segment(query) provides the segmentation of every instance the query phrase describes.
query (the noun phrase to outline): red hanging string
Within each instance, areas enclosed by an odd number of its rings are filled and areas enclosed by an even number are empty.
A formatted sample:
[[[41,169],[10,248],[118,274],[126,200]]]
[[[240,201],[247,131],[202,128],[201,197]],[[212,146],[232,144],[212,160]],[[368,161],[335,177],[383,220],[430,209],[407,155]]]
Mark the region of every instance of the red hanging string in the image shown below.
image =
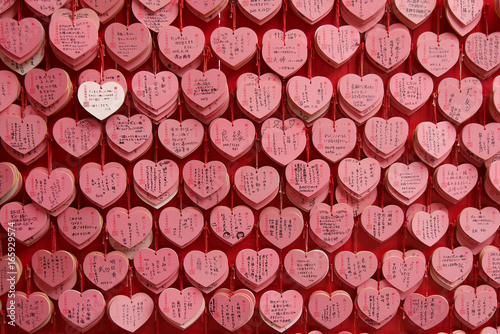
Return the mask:
[[[76,0],[72,0],[71,2],[72,18],[72,25],[75,26],[76,7]]]
[[[329,188],[330,202],[331,214],[333,214],[334,196],[334,179],[333,175],[331,175],[330,180],[330,190]]]
[[[402,254],[403,260],[405,259],[407,235],[407,223],[406,219],[403,223],[402,233],[403,235],[402,246],[402,250],[403,256]]]
[[[387,0],[386,5],[386,24],[387,36],[389,36],[390,20],[390,15],[391,11],[390,6],[390,0]]]
[[[256,224],[255,225],[255,229],[256,233],[255,231],[256,237],[256,250],[258,253],[260,249],[259,244],[259,239],[260,237],[259,230]]]
[[[405,149],[405,160],[409,170],[409,152],[411,148],[410,146],[411,144],[410,145],[410,140],[407,140]]]
[[[359,221],[359,217],[360,216],[356,217],[356,220],[354,225],[354,229],[353,234],[354,232],[353,240],[354,244],[353,249],[355,254],[357,254],[358,246],[358,231]]]
[[[304,325],[304,333],[307,333],[307,328],[308,316],[307,309],[306,305],[303,305],[303,309]]]
[[[285,86],[283,86],[282,89],[282,105],[281,103],[282,111],[282,123],[283,133],[285,133],[285,121],[286,103],[286,95]]]
[[[23,214],[25,214],[24,209],[25,204],[26,202],[26,198],[27,192],[26,187],[22,187],[22,204]],[[27,177],[23,176],[23,185],[27,184],[26,183],[26,178]]]
[[[261,69],[261,46],[257,44],[256,61],[257,70],[258,80],[258,86],[260,89],[260,85]]]
[[[449,316],[450,314],[449,321],[449,332],[450,334],[453,333],[453,326],[454,310],[454,304],[452,304],[451,306],[450,304],[450,309]]]
[[[450,238],[450,247],[453,251],[454,247],[454,235],[456,220],[452,220],[454,221],[450,222],[449,234]]]
[[[81,198],[80,187],[75,187],[77,200],[77,212],[79,213],[81,206]],[[79,180],[80,174],[79,176],[80,169],[78,168],[76,179],[75,182],[76,180],[75,184],[79,184]]]
[[[234,179],[232,179],[231,182],[232,184],[230,190],[230,204],[231,214],[233,214],[234,204],[234,192],[235,188]]]
[[[234,108],[235,102],[234,93],[233,91],[230,95],[230,117],[231,123],[234,127]]]
[[[459,147],[459,134],[457,134],[455,149],[454,159],[455,165],[457,168],[458,171],[458,163]]]
[[[486,103],[487,99],[486,93],[483,97],[482,119],[482,124],[485,130],[486,130],[486,126],[485,128],[486,122],[486,111],[488,104]]]
[[[385,94],[385,100],[384,111],[383,116],[387,124],[388,118],[388,113],[390,100],[389,99],[389,86],[388,84]]]
[[[130,184],[130,180],[127,176],[127,205],[128,215],[130,215],[131,205],[131,197]]]
[[[106,261],[107,252],[108,236],[107,226],[106,225],[104,226],[103,241],[102,241],[104,248],[104,257]]]
[[[203,318],[204,320],[204,326],[205,334],[208,334],[208,315],[206,305],[205,308],[203,315],[204,314]]]
[[[179,202],[179,207],[180,215],[182,218],[183,204],[183,179],[181,174],[180,176],[178,192]]]
[[[363,73],[364,53],[364,42],[361,42],[360,57],[360,62],[359,66],[360,68],[360,72],[361,82],[363,79]]]
[[[212,55],[210,47],[206,46],[205,47],[203,53],[203,73],[205,73],[207,71],[208,67],[208,62]]]
[[[306,158],[307,166],[309,166],[310,148],[310,142],[309,131],[306,129],[305,128],[306,134]]]
[[[128,91],[126,96],[126,100],[127,110],[128,117],[130,120],[131,114],[131,91]]]
[[[179,117],[179,122],[182,127],[182,121],[183,105],[183,101],[181,97],[181,95],[179,95],[178,101]]]
[[[411,79],[413,79],[413,65],[412,60],[414,49],[414,45],[415,44],[411,43],[411,48],[408,60],[408,68]],[[412,30],[412,34],[413,36],[413,32]]]
[[[208,161],[208,151],[209,153],[208,140],[207,133],[205,130],[204,137],[204,164],[206,165]]]
[[[230,13],[230,17],[232,20],[232,25],[233,35],[236,29],[236,11],[235,0],[232,0],[231,2]]]
[[[358,307],[356,303],[354,306],[355,306],[354,312],[354,316],[353,323],[354,321],[353,328],[353,333],[356,334],[357,328],[358,311]]]
[[[255,138],[255,149],[256,153],[255,158],[256,162],[255,160],[256,169],[258,170],[259,166],[259,141],[258,134],[256,131]]]
[[[208,252],[208,232],[209,234],[208,227],[208,222],[205,221],[204,230],[204,234],[205,250],[205,256]]]
[[[179,28],[181,36],[182,36],[183,24],[183,16],[184,0],[179,0]]]
[[[442,11],[440,1],[437,1],[437,9],[436,13],[437,27],[436,31],[438,46],[440,45],[440,23],[442,15]]]
[[[230,300],[234,293],[234,289],[235,271],[234,264],[231,264],[230,273],[230,292],[229,298]]]
[[[24,87],[21,87],[21,91],[20,95],[21,101],[21,119],[25,118],[24,117],[24,112],[26,108],[27,104],[27,96],[26,96]]]
[[[462,85],[461,87],[462,80],[462,76],[463,60],[464,56],[463,49],[463,43],[460,47],[459,65],[459,88],[461,93],[462,91]]]
[[[80,283],[80,296],[82,296],[84,289],[84,284],[83,275],[82,266],[79,262],[78,267],[78,271]]]
[[[433,94],[432,104],[433,106],[433,121],[436,125],[436,129],[437,127],[437,93],[436,90]]]
[[[384,208],[384,197],[385,187],[384,189],[385,183],[385,176],[383,176],[381,181],[380,184],[380,206],[383,211]]]
[[[428,270],[430,262],[430,259],[429,262],[427,262],[425,269],[425,283],[426,281],[425,285],[426,287],[425,294],[426,298],[428,296],[429,282],[429,277]]]
[[[128,281],[129,295],[131,299],[131,304],[132,302],[133,290],[132,286],[133,274],[132,267],[130,264],[128,272]]]
[[[336,131],[336,127],[337,109],[337,95],[336,88],[334,88],[331,103],[332,103],[333,117],[333,126],[334,132]]]
[[[56,251],[56,229],[52,221],[51,223],[51,247],[52,253],[55,253]]]
[[[101,80],[100,84],[102,85],[102,84],[104,80],[104,71],[105,63],[104,65],[105,49],[104,44],[102,40],[102,39],[99,38],[98,42],[100,55],[101,63],[100,72]]]
[[[26,293],[29,298],[31,291],[31,268],[29,264],[26,264],[25,269],[26,289]]]
[[[17,9],[18,21],[18,25],[22,19],[22,12],[21,1],[18,1],[17,4]]]
[[[154,149],[154,156],[155,166],[157,165],[158,159],[158,135],[157,130],[155,130],[154,135],[155,144]]]
[[[427,213],[430,213],[432,200],[432,190],[434,185],[433,184],[433,179],[432,175],[429,179],[429,187],[427,188],[426,205],[427,206],[426,209]]]
[[[73,82],[73,86],[74,88],[72,93],[73,105],[75,116],[75,124],[77,124],[79,120],[79,111],[78,107],[79,103],[77,103],[77,94],[78,88],[76,78],[75,78]]]
[[[360,165],[361,157],[362,143],[361,136],[362,135],[358,134],[357,143],[358,148],[357,153],[357,159],[359,162]]]
[[[279,288],[281,296],[283,295],[283,264],[280,260],[279,273]]]
[[[335,4],[335,25],[338,29],[340,25],[340,11],[339,6],[340,0],[337,0]]]
[[[157,254],[158,248],[158,227],[157,216],[156,211],[153,216],[154,220],[154,243],[155,255]]]
[[[153,41],[152,44],[152,49],[153,47],[152,54],[152,65],[154,77],[156,78],[158,64],[157,59],[157,50],[155,41]]]
[[[101,170],[103,176],[104,174],[105,156],[105,148],[106,142],[105,144],[104,133],[101,137],[101,143],[100,141],[101,151]]]
[[[46,43],[45,48],[45,57],[46,67],[46,71],[49,71],[50,69],[50,43]]]
[[[126,20],[126,21],[127,31],[130,24],[130,14],[131,2],[132,1],[128,0],[127,3]]]
[[[478,261],[477,259],[474,265],[474,270],[473,274],[474,280],[474,286],[476,292],[477,290],[478,283],[479,269],[478,271],[479,267]]]
[[[282,213],[283,207],[283,194],[284,190],[283,177],[281,177],[280,182],[279,188],[280,210],[280,214]]]
[[[485,34],[487,39],[489,39],[489,34],[488,19],[487,19],[489,7],[489,2],[490,1],[486,0],[485,1],[483,9],[483,16],[484,28]]]
[[[286,35],[287,23],[286,19],[287,9],[287,0],[283,0],[283,35],[284,45],[286,45]]]
[[[179,290],[181,295],[182,295],[183,285],[183,261],[180,261],[179,264]]]
[[[330,300],[331,301],[332,294],[333,276],[333,264],[331,263],[329,264],[328,279],[328,289]]]
[[[303,236],[305,245],[305,257],[307,258],[308,253],[308,249],[309,233],[308,221],[305,222],[305,223]]]
[[[314,56],[313,52],[312,41],[309,41],[308,50],[308,60],[307,75],[310,81],[311,83],[312,81],[312,63]]]
[[[482,183],[483,181],[481,176],[479,179],[479,182],[477,184],[478,204],[478,208],[481,214],[482,206]]]
[[[46,137],[47,141],[47,147],[48,169],[48,177],[49,179],[52,171],[52,151],[51,142],[51,138],[47,133]]]

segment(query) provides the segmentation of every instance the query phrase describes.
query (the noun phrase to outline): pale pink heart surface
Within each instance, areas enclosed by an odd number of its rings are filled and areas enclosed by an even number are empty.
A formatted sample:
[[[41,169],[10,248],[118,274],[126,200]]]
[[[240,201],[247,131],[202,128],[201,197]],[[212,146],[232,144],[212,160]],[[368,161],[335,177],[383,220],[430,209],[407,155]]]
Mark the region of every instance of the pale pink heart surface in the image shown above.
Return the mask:
[[[255,53],[257,49],[257,35],[251,28],[241,27],[234,30],[226,27],[219,27],[214,29],[211,35],[211,45],[212,49],[218,58],[222,60],[225,63],[236,69],[245,64]]]
[[[49,107],[64,96],[68,90],[69,82],[68,74],[64,70],[57,68],[53,68],[45,72],[43,69],[33,69],[26,74],[24,82],[26,90],[30,98],[44,107]]]
[[[278,12],[282,5],[282,1],[278,0],[273,0],[260,3],[255,3],[250,1],[242,0],[238,0],[238,4],[240,8],[245,15],[250,17],[250,19],[260,25],[264,24],[266,22],[274,16]]]
[[[328,256],[322,251],[318,250],[314,250],[307,252],[297,249],[295,249],[288,252],[284,260],[284,267],[287,273],[300,285],[306,289],[317,283],[325,277],[329,269],[328,260]]]
[[[183,248],[192,243],[202,232],[204,225],[204,221],[203,214],[200,210],[193,207],[187,207],[182,209],[182,211],[176,208],[167,208],[162,211],[158,219],[158,225],[163,235],[171,242],[177,246]]]
[[[97,290],[90,289],[82,292],[74,290],[67,290],[63,292],[58,301],[59,310],[65,319],[78,328],[87,330],[96,325],[99,318],[104,311],[106,302],[102,294]]]
[[[158,307],[161,313],[170,320],[182,326],[188,322],[192,321],[199,312],[198,318],[203,313],[199,311],[206,305],[202,293],[197,289],[193,287],[184,287],[182,291],[172,288],[168,288],[161,293],[158,299]]]
[[[49,36],[52,45],[65,55],[74,60],[88,53],[98,43],[98,26],[90,18],[81,18],[75,17],[74,21],[70,19],[61,16],[51,20],[49,27]]]
[[[425,274],[426,266],[425,260],[416,256],[407,256],[403,257],[395,256],[390,256],[385,259],[382,265],[382,271],[386,279],[389,283],[400,291],[405,292],[418,284]]]
[[[357,29],[349,25],[338,27],[329,24],[320,26],[316,32],[315,37],[316,48],[318,48],[332,61],[328,63],[336,67],[350,59],[354,54],[358,48],[360,43],[360,35]]]
[[[178,271],[179,267],[179,260],[176,252],[169,248],[163,248],[156,250],[145,248],[146,249],[141,249],[134,255],[134,266],[137,272],[145,279],[153,284],[161,284]]]
[[[338,179],[352,192],[360,196],[374,186],[379,182],[381,173],[379,164],[375,159],[367,158],[360,161],[352,158],[346,158],[340,162],[338,170]]]
[[[88,163],[81,168],[79,182],[80,188],[85,196],[102,207],[108,206],[117,201],[125,192],[127,185],[126,181],[127,177],[126,172],[122,165],[112,162],[102,166],[96,163]]]
[[[204,252],[194,250],[196,251],[190,251],[184,258],[184,263],[183,263],[186,274],[197,283],[206,288],[211,286],[228,275],[228,262],[226,254],[224,252],[217,250],[213,250],[205,254]]]
[[[47,135],[47,126],[44,120],[40,116],[34,115],[28,115],[22,118],[16,116],[6,115],[0,116],[0,138],[9,146],[16,151],[22,154],[26,154],[40,145]]]
[[[361,215],[361,224],[371,237],[372,237],[379,242],[384,242],[395,234],[402,226],[405,218],[403,211],[398,205],[388,205],[383,208],[376,206],[367,206]]]
[[[173,119],[168,119],[159,124],[158,130],[158,138],[163,146],[171,153],[182,159],[198,148],[203,140],[204,136],[204,129],[202,124],[198,121],[194,119],[187,119],[180,122]]]
[[[422,66],[430,73],[436,77],[439,77],[447,72],[455,65],[459,58],[460,52],[458,39],[454,34],[447,32],[440,34],[439,36],[432,32],[426,31],[419,36],[417,42],[416,56]]]
[[[312,130],[312,141],[314,146],[323,157],[334,163],[335,163],[347,156],[354,148],[356,144],[356,127],[354,122],[347,118],[336,119],[335,124],[333,121],[326,119],[321,119],[314,123]]]
[[[286,166],[300,155],[306,146],[306,141],[305,127],[302,121],[295,118],[285,120],[285,125],[280,122],[280,128],[274,127],[264,129],[264,124],[261,130],[261,144],[264,151],[269,157],[282,166]]]
[[[329,296],[326,292],[314,294],[309,298],[308,305],[308,310],[310,314],[315,320],[326,328],[330,330],[339,325],[349,317],[353,309],[353,303],[349,295],[340,291],[337,291]]]
[[[16,311],[15,324],[25,331],[31,333],[37,330],[47,322],[53,310],[53,305],[49,298],[43,292],[34,292],[29,295],[29,297],[23,292],[15,292],[9,299],[9,304],[14,303]]]
[[[256,130],[254,125],[250,120],[242,118],[231,121],[221,118],[217,118],[210,123],[209,130],[210,138],[213,145],[231,160],[236,159],[240,157],[251,149],[254,142]]]
[[[214,319],[222,326],[230,331],[233,331],[239,328],[249,321],[253,314],[254,308],[249,301],[247,296],[239,294],[239,290],[235,290],[234,295],[230,295],[219,293],[215,293],[210,300],[208,306],[209,311]],[[227,316],[232,316],[232,319],[228,321]]]
[[[377,117],[372,117],[366,122],[365,129],[365,137],[375,148],[383,154],[387,155],[393,152],[403,145],[406,141],[408,136],[409,128],[408,124],[405,119],[398,117],[392,117],[388,119],[385,119]]]
[[[222,206],[218,206],[212,209],[210,216],[210,225],[214,233],[223,241],[232,246],[240,242],[250,234],[255,224],[253,211],[248,207],[240,205],[232,208]]]
[[[154,301],[146,294],[141,292],[135,294],[131,297],[120,295],[113,297],[108,303],[107,310],[108,308],[108,316],[115,324],[129,332],[134,332],[143,325],[149,319],[155,308]]]
[[[396,73],[391,78],[389,82],[389,89],[393,98],[400,104],[412,112],[416,111],[419,108],[428,100],[433,91],[434,85],[431,77],[425,73],[416,73],[410,76],[408,73]]]
[[[110,235],[115,240],[126,248],[132,248],[138,244],[148,236],[151,232],[153,223],[152,221],[152,217],[147,209],[140,207],[134,207],[129,210],[117,207],[115,207],[108,211],[106,218],[107,228]]]
[[[34,203],[25,204],[24,206],[18,202],[7,202],[0,210],[0,222],[5,231],[9,231],[9,228],[15,228],[15,238],[21,242],[24,242],[36,235],[46,227],[48,219],[46,211],[41,207]]]
[[[117,285],[125,279],[129,269],[129,262],[126,256],[120,252],[115,251],[105,254],[98,252],[90,252],[85,258],[82,265],[83,271],[85,275],[91,282],[102,290],[107,291]]]
[[[365,288],[358,292],[357,299],[357,303],[360,311],[368,318],[378,323],[382,322],[390,317],[398,311],[400,303],[400,296],[396,289],[390,287],[386,287],[379,290],[372,288]]]
[[[454,126],[449,122],[443,121],[436,124],[429,122],[423,122],[418,125],[416,138],[420,147],[428,154],[437,159],[442,157],[447,154],[455,142],[456,136],[456,131]]]
[[[19,82],[13,73],[9,71],[5,70],[0,70],[0,99],[1,97],[0,104],[0,112],[10,107],[15,101],[18,97],[20,93],[21,88]]]
[[[436,169],[434,174],[435,182],[439,185],[440,189],[448,195],[455,202],[457,202],[464,198],[475,186],[478,180],[478,172],[475,166],[468,164],[462,164],[458,166],[450,164],[445,164],[440,166]],[[461,186],[454,186],[458,182]]]
[[[458,223],[467,236],[477,243],[481,243],[485,241],[493,235],[494,235],[500,226],[500,213],[497,208],[491,207],[486,207],[479,210],[473,207],[468,207],[463,209],[458,218]]]
[[[427,187],[428,177],[429,175],[428,170],[425,164],[418,162],[414,162],[408,165],[396,162],[389,167],[386,174],[388,181],[393,189],[406,198],[410,199],[421,192],[421,191]]]
[[[89,118],[79,120],[79,121],[69,118],[60,118],[55,123],[52,131],[54,139],[65,151],[78,158],[79,158],[89,153],[92,149],[96,147],[101,137],[102,129],[100,124],[97,120]]]
[[[282,30],[273,29],[266,31],[262,38],[262,54],[263,59],[269,67],[279,75],[286,78],[298,71],[305,63],[307,59],[307,38],[302,30],[294,29],[290,30],[284,35]]]
[[[412,321],[422,329],[427,330],[439,324],[447,317],[449,310],[449,305],[447,300],[442,295],[431,295],[427,297],[417,293],[413,293],[406,298],[403,306],[406,314]]]
[[[279,268],[280,262],[278,253],[274,250],[269,248],[265,248],[258,251],[258,252],[252,249],[242,249],[237,255],[235,261],[235,266],[241,276],[249,282],[258,286],[268,282],[265,285],[269,284],[268,280],[275,275]]]
[[[463,25],[468,25],[473,22],[475,18],[479,16],[483,7],[483,0],[479,0],[471,3],[466,3],[456,0],[448,0],[448,5],[447,9],[451,11],[455,18],[459,20]]]
[[[133,174],[134,180],[139,187],[148,193],[156,197],[159,197],[172,188],[179,181],[179,169],[176,163],[171,160],[165,159],[160,161],[155,162],[148,160],[142,160],[136,163],[133,170]]]
[[[295,318],[295,322],[302,312],[303,302],[303,298],[301,294],[294,290],[287,290],[282,293],[271,290],[263,293],[259,303],[260,312],[275,325],[281,328],[290,325]]]
[[[181,86],[184,96],[201,108],[205,108],[217,101],[219,98],[227,88],[227,82],[225,74],[221,71],[217,69],[210,69],[204,73],[198,70],[190,70],[182,76]]]
[[[92,207],[86,207],[79,209],[69,207],[61,214],[57,217],[57,221],[60,233],[66,238],[78,245],[87,246],[89,242],[98,237],[102,223],[102,219],[98,211]]]
[[[368,31],[366,33],[365,40],[367,53],[370,59],[387,71],[392,71],[397,66],[401,64],[408,57],[411,50],[411,36],[407,27],[402,24],[395,23],[388,27],[386,25],[378,24]]]
[[[465,51],[469,60],[471,61],[482,70],[486,72],[493,70],[500,64],[500,55],[498,45],[500,41],[500,33],[496,32],[492,33],[487,36],[483,33],[476,32],[469,35],[465,43]]]
[[[221,188],[225,183],[226,185],[227,171],[225,165],[219,161],[211,161],[206,164],[197,160],[190,160],[184,165],[182,175],[185,184],[197,194],[204,198],[213,194]]]
[[[280,249],[287,247],[301,235],[303,227],[303,220],[301,212],[294,207],[292,208],[286,208],[280,211],[278,208],[268,207],[261,211],[259,219],[259,227],[263,236],[274,245]]]
[[[480,292],[470,291],[464,291],[456,296],[455,303],[462,306],[455,309],[455,311],[459,316],[461,321],[469,328],[474,329],[484,324],[494,315],[497,308],[497,296],[495,291],[484,291]]]
[[[33,254],[31,262],[34,272],[42,281],[51,287],[55,287],[67,280],[75,272],[77,264],[74,258],[68,253],[64,251],[56,251],[54,254],[46,250],[39,250]]]
[[[453,122],[459,125],[461,124],[470,118],[478,111],[481,106],[483,101],[482,94],[482,87],[474,85],[467,86],[462,89],[460,86],[450,85],[446,85],[445,87],[438,91],[438,105],[443,114]]]
[[[104,38],[107,48],[115,55],[125,62],[131,62],[143,53],[151,42],[151,38],[149,29],[140,23],[135,23],[128,26],[118,23],[112,23],[106,28]]]
[[[74,181],[74,177],[71,171],[65,168],[60,167],[49,172],[45,167],[40,167],[32,170],[26,179],[25,185],[27,194],[32,198],[32,200],[44,208],[50,211],[57,208],[65,203],[71,196],[75,189]]]
[[[378,265],[378,261],[375,254],[367,251],[363,251],[355,253],[348,251],[341,251],[335,257],[333,263],[334,263],[335,273],[344,281],[352,287],[356,287],[367,281],[376,272]]]
[[[475,123],[469,123],[462,128],[461,141],[465,145],[465,149],[483,160],[489,159],[498,152],[500,151],[500,123],[490,123],[483,125]]]
[[[177,96],[179,88],[179,81],[173,73],[166,71],[159,72],[155,74],[147,71],[139,71],[133,76],[131,84],[131,89],[139,100],[148,106],[155,110],[159,109],[165,105],[170,101]]]
[[[205,40],[205,36],[202,30],[195,26],[187,26],[182,28],[182,33],[176,26],[168,26],[161,30],[158,35],[158,44],[159,50],[168,60],[181,68],[191,63],[200,56],[204,48]]]
[[[123,116],[123,115],[116,114],[111,116],[110,116],[106,122],[106,132],[108,140],[110,140],[118,147],[127,152],[132,152],[145,144],[148,139],[152,136],[152,124],[148,117],[141,114],[137,114],[130,117]]]
[[[41,44],[45,36],[44,29],[38,20],[34,18],[28,17],[20,20],[20,21],[8,18],[2,18],[0,25],[0,46],[1,50],[18,63],[23,63],[34,55],[36,51]]]
[[[434,252],[431,259],[432,265],[440,276],[450,282],[455,282],[459,278],[470,271],[473,265],[473,254],[467,247],[455,247],[453,250],[445,247],[439,247]]]
[[[447,212],[440,210],[436,210],[431,212],[422,211],[416,212],[411,220],[411,224],[409,226],[411,229],[411,233],[419,240],[426,245],[430,247],[437,243],[444,235],[448,229],[449,225],[449,218]]]

